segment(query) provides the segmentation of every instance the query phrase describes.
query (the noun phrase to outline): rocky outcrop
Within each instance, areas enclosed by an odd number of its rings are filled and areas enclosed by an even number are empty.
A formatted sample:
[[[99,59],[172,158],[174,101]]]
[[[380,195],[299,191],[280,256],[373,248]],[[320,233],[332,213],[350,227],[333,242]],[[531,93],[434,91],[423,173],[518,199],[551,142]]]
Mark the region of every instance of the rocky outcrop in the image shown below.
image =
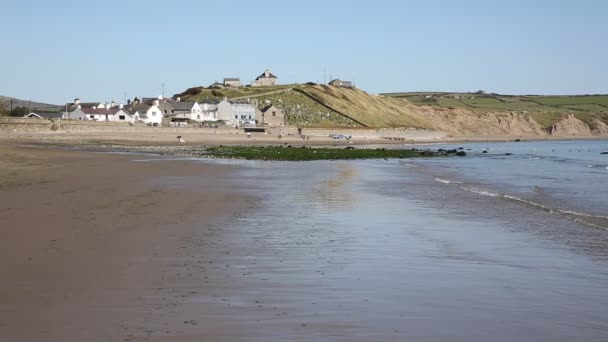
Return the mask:
[[[561,119],[554,124],[550,129],[550,134],[553,136],[591,136],[592,134],[590,127],[586,123],[576,118],[572,113],[565,118]]]

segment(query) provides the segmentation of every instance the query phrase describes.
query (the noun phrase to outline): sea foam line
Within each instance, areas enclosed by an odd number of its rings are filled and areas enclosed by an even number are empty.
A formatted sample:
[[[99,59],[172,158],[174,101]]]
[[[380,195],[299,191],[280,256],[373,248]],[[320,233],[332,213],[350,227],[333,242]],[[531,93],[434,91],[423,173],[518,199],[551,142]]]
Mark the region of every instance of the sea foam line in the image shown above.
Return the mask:
[[[447,179],[439,178],[435,178],[435,182],[436,181],[440,183],[447,184],[462,184],[462,182],[449,180]]]

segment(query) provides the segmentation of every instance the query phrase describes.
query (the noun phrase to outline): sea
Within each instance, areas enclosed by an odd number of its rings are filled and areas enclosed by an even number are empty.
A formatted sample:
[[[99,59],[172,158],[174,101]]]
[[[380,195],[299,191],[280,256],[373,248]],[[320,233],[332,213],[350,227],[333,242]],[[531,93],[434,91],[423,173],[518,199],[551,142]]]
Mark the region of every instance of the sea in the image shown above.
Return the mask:
[[[240,266],[231,279],[249,289],[245,291],[227,288],[218,296],[243,303],[264,302],[264,308],[250,311],[235,307],[225,324],[251,325],[248,340],[412,341],[608,341],[608,155],[600,154],[608,148],[608,141],[590,140],[427,145],[431,149],[459,149],[468,153],[466,157],[297,162],[239,161],[211,161],[240,165],[235,185],[257,199],[254,208],[225,223],[224,228],[234,236],[228,247],[235,251],[225,263]]]

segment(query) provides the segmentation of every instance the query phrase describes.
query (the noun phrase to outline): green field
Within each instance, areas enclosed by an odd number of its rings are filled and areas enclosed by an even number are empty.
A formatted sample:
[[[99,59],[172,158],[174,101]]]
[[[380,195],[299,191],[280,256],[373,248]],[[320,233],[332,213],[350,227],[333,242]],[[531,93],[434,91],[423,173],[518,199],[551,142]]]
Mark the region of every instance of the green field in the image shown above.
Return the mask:
[[[415,92],[411,93],[389,93],[381,95],[389,97],[405,99],[414,104],[431,106],[439,108],[461,108],[480,113],[491,112],[518,112],[531,115],[541,126],[546,128],[568,114],[573,114],[579,119],[591,125],[594,118],[596,118],[608,123],[608,95],[549,96],[535,95],[526,95],[520,96],[472,93]]]

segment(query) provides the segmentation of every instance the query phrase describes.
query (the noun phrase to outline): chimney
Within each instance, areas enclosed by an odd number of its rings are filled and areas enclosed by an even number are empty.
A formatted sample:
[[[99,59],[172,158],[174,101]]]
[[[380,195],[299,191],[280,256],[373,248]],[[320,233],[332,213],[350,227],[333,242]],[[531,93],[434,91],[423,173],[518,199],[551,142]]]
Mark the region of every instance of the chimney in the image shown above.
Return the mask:
[[[264,74],[266,78],[268,78],[270,73],[271,72],[267,69],[268,70],[265,70]]]
[[[156,100],[155,99],[153,103],[154,105],[155,106],[159,106],[159,100],[157,99]]]
[[[112,100],[110,108],[114,108],[116,105],[115,101],[113,100]]]
[[[80,100],[81,99],[78,98],[74,99],[74,103],[75,105],[79,105],[80,104]]]
[[[181,102],[181,98],[178,96],[176,99],[177,102]]]
[[[123,109],[124,105],[123,107],[123,104],[119,104],[118,108],[121,109]]]

